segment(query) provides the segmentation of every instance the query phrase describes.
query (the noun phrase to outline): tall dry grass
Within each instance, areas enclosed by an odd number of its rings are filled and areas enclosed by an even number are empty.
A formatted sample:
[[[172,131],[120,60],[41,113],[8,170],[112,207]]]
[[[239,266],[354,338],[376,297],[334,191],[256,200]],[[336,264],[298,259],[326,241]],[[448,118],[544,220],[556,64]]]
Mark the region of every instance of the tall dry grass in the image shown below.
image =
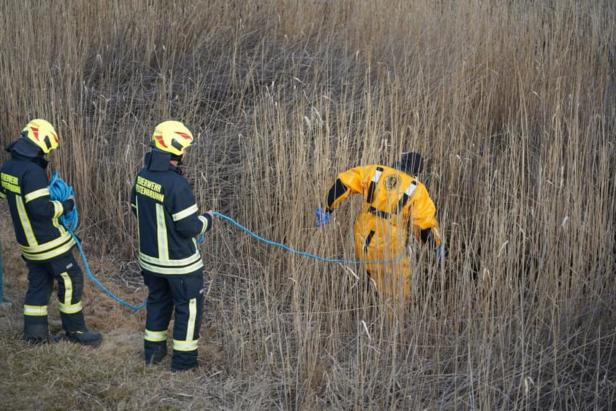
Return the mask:
[[[206,307],[210,342],[222,347],[219,380],[198,377],[181,383],[194,396],[221,393],[224,406],[265,408],[606,409],[616,402],[615,312],[616,220],[616,135],[616,7],[612,1],[577,2],[437,1],[225,1],[149,2],[144,0],[55,2],[26,0],[3,2],[0,15],[0,132],[3,144],[11,141],[29,118],[42,116],[56,124],[64,144],[52,161],[76,188],[83,221],[80,233],[92,255],[111,255],[122,261],[134,259],[135,225],[127,205],[128,192],[155,123],[171,117],[184,121],[201,137],[191,152],[187,169],[202,207],[220,209],[270,238],[326,256],[352,257],[352,221],[360,200],[348,200],[329,227],[313,229],[313,212],[338,172],[356,164],[391,163],[402,150],[419,149],[430,161],[423,178],[437,204],[449,251],[445,265],[436,265],[431,251],[413,246],[414,297],[406,317],[391,325],[378,298],[366,290],[362,268],[323,265],[268,248],[219,223],[204,248],[211,285]],[[102,394],[97,397],[106,408],[118,403]],[[135,273],[125,272],[124,281],[139,281]],[[141,388],[125,395],[143,395]]]

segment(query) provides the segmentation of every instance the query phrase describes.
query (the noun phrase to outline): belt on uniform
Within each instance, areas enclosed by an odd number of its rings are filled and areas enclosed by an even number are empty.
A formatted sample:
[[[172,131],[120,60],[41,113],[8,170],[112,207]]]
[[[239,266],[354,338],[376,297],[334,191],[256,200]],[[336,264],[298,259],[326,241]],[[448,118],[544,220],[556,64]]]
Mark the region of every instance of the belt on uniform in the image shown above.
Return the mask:
[[[369,207],[368,211],[369,213],[381,218],[387,220],[391,218],[391,214],[377,209],[373,207]]]

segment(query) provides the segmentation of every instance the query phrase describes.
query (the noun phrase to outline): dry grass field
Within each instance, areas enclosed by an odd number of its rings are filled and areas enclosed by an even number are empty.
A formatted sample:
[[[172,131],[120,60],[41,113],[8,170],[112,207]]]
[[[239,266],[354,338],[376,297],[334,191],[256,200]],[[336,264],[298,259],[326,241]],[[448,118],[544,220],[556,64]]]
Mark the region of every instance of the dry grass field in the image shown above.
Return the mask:
[[[5,204],[0,206],[7,293],[15,307],[0,313],[0,409],[558,409],[611,409],[616,403],[616,7],[613,0],[574,1],[436,0],[199,0],[175,1],[121,0],[5,0],[0,3],[0,143],[8,144],[31,117],[44,117],[57,126],[63,145],[50,159],[77,191],[81,220],[80,235],[100,280],[133,303],[146,297],[135,259],[135,222],[128,205],[129,190],[155,124],[170,117],[184,121],[199,137],[185,166],[202,209],[214,208],[231,216],[264,236],[323,256],[353,258],[352,222],[361,200],[349,199],[329,226],[314,229],[314,208],[322,205],[337,173],[356,164],[391,163],[402,150],[419,149],[430,162],[422,178],[436,203],[449,250],[445,264],[436,264],[432,251],[413,244],[414,297],[405,317],[391,322],[381,301],[367,290],[362,267],[325,264],[273,250],[219,221],[202,249],[210,282],[200,348],[201,368],[185,374],[170,374],[167,363],[147,369],[141,360],[143,316],[121,308],[88,284],[84,299],[89,323],[104,332],[105,342],[97,351],[62,343],[32,348],[21,343],[21,306],[26,287],[25,268],[18,254]]]

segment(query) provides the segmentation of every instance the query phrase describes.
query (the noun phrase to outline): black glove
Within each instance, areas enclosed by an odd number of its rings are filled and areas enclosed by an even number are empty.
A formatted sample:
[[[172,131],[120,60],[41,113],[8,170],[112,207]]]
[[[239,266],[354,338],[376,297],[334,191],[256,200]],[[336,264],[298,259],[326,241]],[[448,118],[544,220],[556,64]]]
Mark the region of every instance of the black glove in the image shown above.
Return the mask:
[[[213,223],[213,215],[211,211],[208,211],[202,215],[200,219],[205,219],[207,222],[207,224],[205,232],[209,231],[212,227]]]
[[[63,208],[63,214],[69,213],[70,212],[74,209],[75,205],[75,203],[74,199],[70,198],[66,200],[65,200],[61,203]]]

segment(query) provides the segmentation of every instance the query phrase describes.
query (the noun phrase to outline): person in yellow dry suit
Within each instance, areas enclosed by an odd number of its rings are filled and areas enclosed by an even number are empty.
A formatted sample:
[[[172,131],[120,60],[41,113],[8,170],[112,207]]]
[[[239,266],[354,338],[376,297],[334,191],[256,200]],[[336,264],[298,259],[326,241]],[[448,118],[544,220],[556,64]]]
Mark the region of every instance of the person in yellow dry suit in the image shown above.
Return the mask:
[[[392,298],[399,301],[408,301],[411,294],[411,272],[407,249],[410,229],[415,237],[423,243],[430,241],[435,243],[437,259],[442,260],[444,256],[444,246],[436,217],[436,208],[425,186],[415,177],[422,171],[423,161],[419,153],[410,152],[402,154],[401,159],[392,167],[380,165],[371,165],[352,168],[339,174],[336,181],[329,191],[326,210],[320,208],[316,209],[316,223],[317,227],[328,223],[334,210],[347,198],[352,194],[361,194],[364,200],[362,210],[356,219],[354,228],[355,252],[358,259],[366,264],[366,269],[378,292],[385,299]]]

